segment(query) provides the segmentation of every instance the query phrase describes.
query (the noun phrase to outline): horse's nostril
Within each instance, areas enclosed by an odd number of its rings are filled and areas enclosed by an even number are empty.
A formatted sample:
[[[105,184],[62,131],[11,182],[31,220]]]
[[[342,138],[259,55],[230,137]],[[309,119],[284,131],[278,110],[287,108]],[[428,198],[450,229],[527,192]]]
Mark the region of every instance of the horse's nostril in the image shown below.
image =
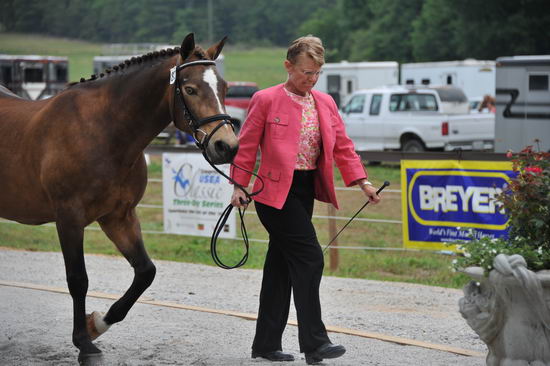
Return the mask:
[[[224,154],[232,148],[225,142],[220,140],[219,140],[215,142],[215,146],[216,152],[218,152],[220,154]]]
[[[214,143],[214,146],[217,154],[221,157],[228,160],[228,161],[232,161],[235,155],[237,154],[238,150],[238,144],[234,146],[232,146],[223,141],[219,140]]]

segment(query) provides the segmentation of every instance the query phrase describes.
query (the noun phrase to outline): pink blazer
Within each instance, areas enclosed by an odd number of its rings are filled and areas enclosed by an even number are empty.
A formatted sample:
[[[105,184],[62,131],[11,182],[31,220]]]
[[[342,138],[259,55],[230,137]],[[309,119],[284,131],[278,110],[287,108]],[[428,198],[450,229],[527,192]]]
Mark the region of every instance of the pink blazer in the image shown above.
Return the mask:
[[[264,190],[253,198],[259,202],[281,210],[291,187],[298,149],[302,115],[302,107],[290,99],[281,84],[255,93],[250,103],[248,116],[239,135],[239,150],[234,160],[235,164],[250,171],[254,168],[259,147],[261,153],[259,173],[264,183]],[[317,168],[314,181],[315,198],[324,202],[329,202],[338,208],[333,179],[333,163],[339,168],[346,186],[352,186],[357,180],[368,176],[359,156],[356,154],[353,143],[346,133],[343,121],[338,113],[337,105],[328,94],[312,90],[319,118],[322,146],[321,154],[317,162]],[[246,187],[250,183],[251,175],[231,166],[231,176],[236,182]],[[253,190],[258,190],[261,186],[260,179],[255,179]]]

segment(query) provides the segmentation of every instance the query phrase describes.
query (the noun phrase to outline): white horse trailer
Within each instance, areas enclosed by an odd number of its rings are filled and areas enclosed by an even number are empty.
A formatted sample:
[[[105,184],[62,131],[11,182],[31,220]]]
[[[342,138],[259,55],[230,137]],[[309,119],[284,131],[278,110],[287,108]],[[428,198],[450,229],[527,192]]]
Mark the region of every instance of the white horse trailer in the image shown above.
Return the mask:
[[[495,61],[485,60],[466,59],[462,61],[429,62],[421,63],[406,63],[401,65],[401,85],[453,85],[462,89],[466,95],[469,101],[473,103],[481,101],[485,95],[495,96]]]
[[[517,56],[496,58],[496,109],[495,132],[495,152],[504,152],[510,149],[517,152],[529,145],[537,146],[535,139],[539,140],[539,146],[542,151],[550,151],[550,55],[543,55],[539,56]]]
[[[344,105],[350,95],[357,90],[362,89],[368,89],[387,85],[398,84],[398,78],[399,66],[397,62],[351,62],[343,61],[339,63],[327,63],[323,66],[321,75],[314,89],[330,94],[334,99],[338,106]]]
[[[68,81],[68,57],[28,55],[8,55],[0,54],[0,84],[4,85],[14,93],[24,98],[35,100],[48,98],[56,94],[65,88]]]

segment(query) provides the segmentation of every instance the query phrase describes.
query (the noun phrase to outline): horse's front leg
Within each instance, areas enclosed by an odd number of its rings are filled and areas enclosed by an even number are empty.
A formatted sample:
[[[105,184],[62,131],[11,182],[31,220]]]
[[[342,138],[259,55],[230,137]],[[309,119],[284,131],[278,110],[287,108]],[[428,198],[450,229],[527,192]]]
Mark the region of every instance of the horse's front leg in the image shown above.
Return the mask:
[[[112,305],[106,315],[100,321],[96,314],[95,325],[99,324],[105,330],[105,326],[109,326],[124,319],[132,306],[142,294],[151,285],[156,273],[156,268],[149,257],[144,247],[139,221],[134,208],[121,208],[97,220],[106,235],[112,240],[134,269],[134,278],[132,284],[123,296]],[[94,336],[98,336],[103,332],[99,329],[90,329]]]
[[[57,230],[65,263],[66,275],[69,291],[73,300],[73,330],[72,339],[73,343],[80,351],[79,359],[92,355],[100,354],[101,352],[97,347],[92,344],[91,339],[87,331],[85,305],[85,299],[88,288],[88,279],[86,271],[83,250],[83,245],[84,227],[73,218],[76,216],[71,213],[59,214],[56,223]]]

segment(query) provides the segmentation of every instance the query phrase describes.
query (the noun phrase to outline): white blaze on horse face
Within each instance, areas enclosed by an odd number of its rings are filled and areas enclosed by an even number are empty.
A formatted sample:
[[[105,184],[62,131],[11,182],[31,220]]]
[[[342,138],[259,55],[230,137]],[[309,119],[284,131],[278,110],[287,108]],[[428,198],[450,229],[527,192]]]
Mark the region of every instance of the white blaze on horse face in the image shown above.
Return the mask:
[[[203,79],[211,88],[218,104],[219,109],[217,113],[223,114],[224,110],[220,101],[220,99],[218,95],[218,90],[217,86],[218,82],[217,77],[213,69],[209,68],[207,69],[206,69],[203,75]]]

